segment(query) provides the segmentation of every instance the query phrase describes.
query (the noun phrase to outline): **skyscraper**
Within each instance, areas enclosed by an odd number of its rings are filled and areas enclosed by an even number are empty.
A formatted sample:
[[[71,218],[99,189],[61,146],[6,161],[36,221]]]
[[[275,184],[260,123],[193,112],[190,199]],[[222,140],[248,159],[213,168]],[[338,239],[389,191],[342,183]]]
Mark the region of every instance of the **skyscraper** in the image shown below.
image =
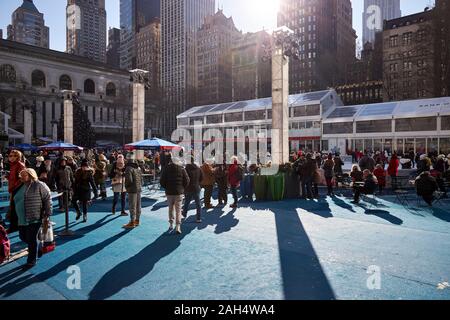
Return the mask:
[[[162,36],[162,87],[165,94],[165,104],[166,108],[165,117],[165,126],[163,134],[168,138],[176,127],[176,116],[184,111],[189,107],[195,104],[195,94],[197,86],[197,77],[196,73],[197,59],[196,51],[197,43],[197,32],[203,23],[206,16],[215,14],[215,0],[166,0],[162,1],[161,12]]]
[[[294,31],[300,42],[300,61],[291,60],[289,74],[290,90],[291,94],[303,92],[316,91],[326,89],[344,81],[346,73],[346,66],[355,60],[356,40],[356,33],[352,25],[352,6],[350,0],[317,0],[313,1],[297,0],[281,0],[280,9],[278,17],[278,27],[286,26]]]
[[[31,45],[47,48],[49,48],[49,28],[45,26],[44,18],[43,14],[38,11],[32,0],[24,0],[21,6],[12,13],[12,22],[7,29],[7,39]]]
[[[67,52],[73,54],[83,56],[99,62],[106,63],[106,19],[105,0],[93,0],[89,1],[83,0],[68,0],[66,13],[67,19]]]
[[[384,20],[389,20],[401,17],[400,0],[364,0],[363,25],[363,45],[368,42],[374,43],[375,39],[375,33],[383,30],[383,24]]]
[[[108,31],[108,37],[107,58],[107,64],[114,67],[119,68],[120,66],[120,29],[116,28],[110,28]]]
[[[121,68],[130,70],[136,68],[136,56],[135,37],[136,33],[140,31],[140,28],[144,27],[160,18],[160,6],[161,0],[120,0],[120,21],[121,35],[120,62]]]
[[[236,40],[243,35],[236,28],[232,17],[227,18],[220,9],[215,15],[207,17],[204,23],[198,32],[198,39],[197,54],[198,58],[197,65],[198,88],[197,99],[197,104],[202,105],[224,102],[228,102],[232,100],[232,48]]]

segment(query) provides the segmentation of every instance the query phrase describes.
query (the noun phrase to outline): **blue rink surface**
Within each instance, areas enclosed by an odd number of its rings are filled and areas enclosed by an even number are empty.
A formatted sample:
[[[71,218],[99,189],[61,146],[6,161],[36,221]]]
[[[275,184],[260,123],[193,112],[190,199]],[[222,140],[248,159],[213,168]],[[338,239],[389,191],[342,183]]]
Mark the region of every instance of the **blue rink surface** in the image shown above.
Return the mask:
[[[131,231],[121,229],[129,218],[110,215],[111,199],[95,202],[90,209],[87,224],[73,222],[75,214],[71,213],[71,228],[77,235],[71,238],[57,238],[57,250],[42,257],[35,268],[23,273],[20,267],[27,259],[23,258],[0,267],[0,299],[88,300],[109,299],[133,300],[148,299],[188,300],[209,299],[267,300],[294,299],[306,300],[315,299],[387,299],[391,300],[410,299],[450,299],[450,216],[450,201],[446,200],[433,209],[416,205],[405,208],[392,196],[363,201],[358,205],[351,204],[352,199],[341,196],[312,201],[291,200],[280,202],[251,202],[243,200],[235,211],[228,207],[204,211],[202,224],[195,224],[195,209],[191,207],[190,216],[182,227],[183,234],[179,236],[168,232],[168,209],[162,192],[146,192],[143,196],[141,226]],[[69,289],[67,282],[71,279],[67,269],[72,266],[80,267],[81,289]],[[57,223],[55,232],[62,230],[65,215],[56,212],[52,220]],[[13,252],[24,248],[16,233],[11,236]],[[380,271],[372,275],[368,270]]]

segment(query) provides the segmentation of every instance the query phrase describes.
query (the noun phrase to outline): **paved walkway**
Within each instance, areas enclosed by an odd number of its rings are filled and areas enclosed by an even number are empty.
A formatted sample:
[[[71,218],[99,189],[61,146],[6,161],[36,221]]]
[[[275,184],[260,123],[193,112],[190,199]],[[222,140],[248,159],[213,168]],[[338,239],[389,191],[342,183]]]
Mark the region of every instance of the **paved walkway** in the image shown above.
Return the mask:
[[[407,210],[395,202],[395,197],[386,197],[373,204],[363,202],[358,207],[350,203],[351,199],[340,197],[309,201],[292,200],[276,203],[257,203],[243,202],[238,209],[220,208],[205,213],[203,223],[196,225],[194,211],[190,211],[191,216],[183,226],[183,234],[179,236],[168,232],[167,207],[161,193],[153,193],[151,198],[143,199],[142,227],[127,232],[120,227],[127,222],[127,218],[109,215],[111,200],[94,203],[87,224],[72,223],[71,227],[77,234],[75,238],[58,239],[56,251],[44,256],[35,268],[27,272],[22,272],[19,266],[25,262],[25,257],[0,268],[0,299],[225,299],[450,299],[450,237],[450,201],[445,202],[438,209],[419,208]],[[81,288],[70,290],[66,284],[74,279],[68,272],[69,266],[77,266],[81,273]],[[53,218],[60,230],[64,220],[64,214],[58,214]],[[24,248],[14,234],[12,239],[14,251]],[[368,268],[376,273],[368,274]]]

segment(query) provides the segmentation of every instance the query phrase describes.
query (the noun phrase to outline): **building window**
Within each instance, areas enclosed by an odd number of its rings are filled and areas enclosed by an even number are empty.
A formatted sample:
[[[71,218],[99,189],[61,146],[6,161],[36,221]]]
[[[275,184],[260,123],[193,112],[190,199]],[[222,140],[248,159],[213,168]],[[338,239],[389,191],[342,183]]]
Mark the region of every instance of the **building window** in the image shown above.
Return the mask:
[[[90,94],[95,94],[95,84],[93,80],[89,79],[86,79],[84,83],[84,92]]]
[[[365,121],[357,122],[356,125],[356,133],[372,133],[391,132],[392,130],[392,120],[377,120],[375,121]]]
[[[396,132],[412,132],[416,131],[420,132],[427,131],[436,131],[437,129],[437,118],[431,117],[427,117],[429,118],[419,118],[397,119],[396,122]]]
[[[443,116],[441,119],[441,126],[442,126],[441,130],[443,130],[450,131],[450,116]]]
[[[40,70],[34,70],[32,73],[32,86],[35,87],[46,87],[46,78],[44,73]]]
[[[343,122],[341,123],[327,123],[323,124],[323,134],[327,135],[340,134],[349,134],[353,133],[353,122]]]
[[[111,82],[107,84],[106,89],[106,96],[115,97],[116,95],[116,87],[114,83]]]
[[[72,82],[71,78],[67,75],[62,75],[59,80],[59,86],[60,90],[72,90]]]
[[[15,83],[16,81],[16,72],[13,66],[6,64],[0,66],[0,82],[7,83]]]

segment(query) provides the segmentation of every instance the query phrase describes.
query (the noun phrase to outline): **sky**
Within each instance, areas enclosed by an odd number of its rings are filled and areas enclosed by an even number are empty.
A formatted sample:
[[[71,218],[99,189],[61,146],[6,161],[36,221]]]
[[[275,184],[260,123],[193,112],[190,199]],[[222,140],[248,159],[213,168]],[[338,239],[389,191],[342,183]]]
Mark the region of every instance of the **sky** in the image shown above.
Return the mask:
[[[236,27],[244,32],[253,32],[261,30],[264,28],[269,30],[276,28],[277,10],[277,4],[279,0],[216,0],[217,4],[219,8],[223,8],[224,12],[227,16],[233,16]],[[33,0],[39,11],[44,14],[45,23],[50,29],[50,48],[59,51],[65,51],[66,34],[65,30],[66,22],[65,13],[67,0]],[[3,29],[3,37],[6,38],[7,29],[7,25],[11,23],[11,15],[14,10],[22,4],[22,0],[0,0],[0,29]],[[401,0],[401,7],[403,15],[411,14],[422,11],[425,7],[435,3],[431,0]],[[119,0],[106,0],[107,19],[108,27],[115,27],[119,28],[120,24],[119,13]],[[362,36],[362,24],[363,0],[352,0],[353,10],[354,11],[353,20],[354,27],[358,35],[358,41]]]

